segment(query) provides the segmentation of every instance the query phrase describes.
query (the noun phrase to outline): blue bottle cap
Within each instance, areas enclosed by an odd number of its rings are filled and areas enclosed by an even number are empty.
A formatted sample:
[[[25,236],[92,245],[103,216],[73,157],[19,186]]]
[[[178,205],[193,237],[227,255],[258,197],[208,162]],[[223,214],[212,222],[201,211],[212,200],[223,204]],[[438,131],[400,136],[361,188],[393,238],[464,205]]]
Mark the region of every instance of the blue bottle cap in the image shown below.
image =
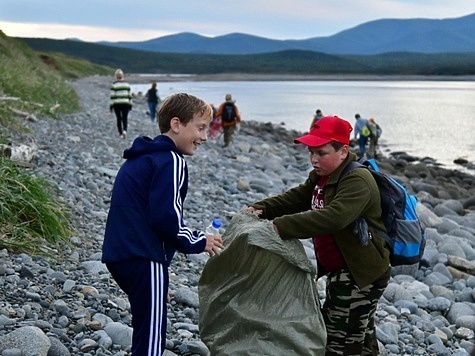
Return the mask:
[[[214,219],[212,223],[212,226],[217,229],[219,229],[221,226],[221,221],[218,219]]]

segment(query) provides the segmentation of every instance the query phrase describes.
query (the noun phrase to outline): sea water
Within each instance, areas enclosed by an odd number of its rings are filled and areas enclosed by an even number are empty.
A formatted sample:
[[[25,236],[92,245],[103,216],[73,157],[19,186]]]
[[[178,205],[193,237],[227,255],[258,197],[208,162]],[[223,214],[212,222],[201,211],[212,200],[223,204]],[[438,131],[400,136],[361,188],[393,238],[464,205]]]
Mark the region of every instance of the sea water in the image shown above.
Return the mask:
[[[384,131],[379,142],[388,146],[391,151],[403,151],[418,157],[431,157],[444,167],[460,169],[460,166],[453,163],[454,159],[463,158],[475,163],[475,83],[470,81],[429,81],[247,81],[213,82],[179,81],[158,83],[159,94],[162,99],[173,93],[186,92],[197,96],[217,106],[223,101],[226,93],[231,93],[236,102],[243,120],[252,120],[260,122],[270,122],[303,132],[307,131],[316,109],[321,109],[324,115],[336,115],[348,120],[353,126],[355,122],[354,115],[358,113],[365,118],[374,118]],[[133,93],[145,92],[150,88],[149,84],[132,85]]]

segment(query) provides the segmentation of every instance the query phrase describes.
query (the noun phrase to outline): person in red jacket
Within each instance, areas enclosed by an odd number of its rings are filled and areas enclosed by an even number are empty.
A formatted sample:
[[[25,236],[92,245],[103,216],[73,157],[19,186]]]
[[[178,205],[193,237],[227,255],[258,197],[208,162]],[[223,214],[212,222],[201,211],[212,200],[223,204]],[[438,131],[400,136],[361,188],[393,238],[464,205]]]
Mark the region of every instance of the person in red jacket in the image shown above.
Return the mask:
[[[216,114],[216,117],[221,117],[221,124],[223,129],[224,141],[224,147],[228,147],[233,140],[233,136],[235,132],[237,124],[241,123],[241,117],[237,106],[232,98],[232,94],[226,94],[225,98],[225,102],[221,104]]]

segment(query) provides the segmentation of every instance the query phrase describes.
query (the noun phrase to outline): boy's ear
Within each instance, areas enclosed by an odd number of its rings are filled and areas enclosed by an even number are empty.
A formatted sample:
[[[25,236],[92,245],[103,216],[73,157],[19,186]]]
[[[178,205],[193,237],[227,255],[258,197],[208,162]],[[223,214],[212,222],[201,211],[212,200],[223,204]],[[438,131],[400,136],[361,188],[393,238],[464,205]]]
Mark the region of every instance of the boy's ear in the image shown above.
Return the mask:
[[[177,133],[179,132],[180,124],[180,119],[177,117],[173,117],[170,122],[170,126],[171,130],[175,133]]]
[[[349,152],[349,147],[348,145],[344,145],[341,149],[341,154],[342,152],[343,159],[346,158]]]

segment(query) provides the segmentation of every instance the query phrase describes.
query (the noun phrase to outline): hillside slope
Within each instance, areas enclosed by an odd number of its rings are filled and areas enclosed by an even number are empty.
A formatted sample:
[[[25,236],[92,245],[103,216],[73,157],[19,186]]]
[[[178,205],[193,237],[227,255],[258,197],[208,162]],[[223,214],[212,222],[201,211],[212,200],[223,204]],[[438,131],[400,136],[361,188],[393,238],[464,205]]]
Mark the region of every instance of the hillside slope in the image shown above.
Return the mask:
[[[357,55],[331,55],[313,51],[291,50],[259,54],[245,55],[217,55],[149,52],[76,41],[29,38],[19,38],[37,51],[60,52],[69,56],[80,57],[92,62],[117,68],[121,68],[130,73],[175,73],[198,74],[240,73],[317,75],[332,74],[364,74],[421,75],[470,75],[475,74],[475,53],[424,54],[401,52],[367,56]]]

